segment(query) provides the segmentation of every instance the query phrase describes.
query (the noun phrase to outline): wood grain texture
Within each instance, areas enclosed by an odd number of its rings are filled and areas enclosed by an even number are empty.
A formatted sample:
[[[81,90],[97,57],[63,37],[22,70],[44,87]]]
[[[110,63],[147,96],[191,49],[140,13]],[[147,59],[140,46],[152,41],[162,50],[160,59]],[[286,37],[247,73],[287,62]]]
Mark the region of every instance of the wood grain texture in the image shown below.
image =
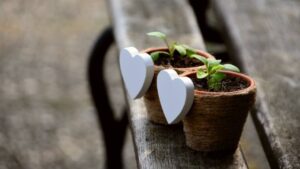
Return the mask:
[[[299,72],[300,58],[299,54],[300,50],[299,46],[300,42],[300,1],[292,0],[285,1],[277,0],[256,0],[252,1],[244,0],[228,0],[220,1],[214,0],[213,4],[226,33],[231,51],[237,58],[247,73],[248,73],[256,79],[258,90],[258,99],[257,110],[252,113],[255,120],[272,168],[280,168],[285,169],[300,168],[300,98],[300,76]]]
[[[168,34],[170,38],[190,45],[199,49],[204,49],[204,44],[196,23],[192,10],[186,1],[180,0],[169,1],[163,0],[129,0],[125,1],[119,0],[110,0],[109,3],[112,15],[112,20],[114,28],[114,33],[116,37],[117,45],[120,49],[129,46],[134,46],[140,50],[148,47],[159,46],[163,45],[160,41],[146,36],[147,32],[158,30]],[[186,146],[182,125],[170,126],[157,125],[150,122],[147,117],[147,111],[142,98],[134,101],[128,100],[130,107],[130,116],[131,130],[133,134],[133,138],[135,145],[136,157],[139,168],[153,168],[157,169],[164,168],[205,168],[218,169],[229,168],[233,169],[238,168],[247,168],[240,149],[239,148],[233,156],[220,158],[210,158],[198,152],[193,151]]]

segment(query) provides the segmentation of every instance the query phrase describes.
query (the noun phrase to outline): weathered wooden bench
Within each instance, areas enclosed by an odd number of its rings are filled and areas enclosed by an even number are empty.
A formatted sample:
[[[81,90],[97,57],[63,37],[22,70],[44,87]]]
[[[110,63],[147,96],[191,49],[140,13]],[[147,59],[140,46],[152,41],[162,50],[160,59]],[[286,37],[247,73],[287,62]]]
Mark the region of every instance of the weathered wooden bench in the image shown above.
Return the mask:
[[[205,50],[205,46],[190,4],[184,0],[175,0],[171,1],[165,0],[129,0],[125,1],[119,0],[108,0],[109,8],[111,12],[113,29],[108,29],[104,35],[97,43],[91,57],[89,68],[89,77],[91,84],[91,90],[99,115],[100,124],[104,131],[105,140],[107,151],[107,166],[112,168],[117,167],[121,168],[121,152],[127,118],[129,121],[134,143],[137,163],[139,168],[233,168],[248,168],[246,161],[243,156],[240,148],[231,156],[213,158],[200,152],[193,151],[185,145],[183,130],[181,125],[173,126],[162,126],[151,123],[147,118],[147,110],[144,105],[143,98],[135,100],[127,99],[128,105],[127,113],[118,121],[114,119],[111,113],[104,84],[104,78],[99,68],[103,67],[103,57],[114,38],[119,49],[129,46],[134,46],[140,50],[152,46],[157,46],[158,42],[146,37],[145,33],[156,30],[167,33],[171,38],[190,45],[196,48]],[[218,1],[212,1],[214,9],[219,15],[220,22],[224,27],[224,33],[229,44],[230,50],[245,71],[257,80],[258,90],[258,99],[256,108],[252,113],[270,163],[272,168],[300,168],[300,133],[298,132],[300,119],[299,111],[300,107],[300,99],[296,96],[300,96],[300,77],[297,71],[300,60],[297,55],[300,51],[297,47],[300,37],[300,11],[300,2],[292,1],[285,3],[275,0],[254,1],[240,0],[226,0]]]
[[[271,168],[300,168],[300,83],[300,76],[299,72],[300,62],[300,50],[299,46],[300,42],[300,1],[294,0],[285,1],[275,0],[261,0],[256,1],[240,0],[214,0],[213,5],[224,28],[224,32],[227,36],[228,42],[232,53],[241,64],[245,71],[250,74],[256,79],[258,90],[258,99],[256,109],[252,112],[252,116],[255,122],[257,128],[270,164]]]

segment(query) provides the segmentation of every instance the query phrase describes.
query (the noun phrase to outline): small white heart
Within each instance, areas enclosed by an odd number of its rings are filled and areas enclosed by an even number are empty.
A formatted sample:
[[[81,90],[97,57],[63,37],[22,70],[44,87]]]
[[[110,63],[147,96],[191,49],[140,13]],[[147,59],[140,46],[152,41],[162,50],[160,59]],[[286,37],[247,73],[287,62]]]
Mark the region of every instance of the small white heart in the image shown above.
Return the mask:
[[[157,79],[157,86],[159,98],[162,108],[164,114],[168,123],[173,124],[178,122],[187,114],[191,107],[194,99],[194,87],[193,83],[191,79],[187,77],[179,77],[175,70],[170,69],[166,69],[168,70],[163,70],[159,72]]]
[[[129,95],[132,99],[135,99],[140,97],[143,96],[150,86],[151,83],[153,78],[154,72],[154,64],[152,59],[150,55],[146,53],[139,53],[137,49],[133,47],[128,47],[128,48],[121,49],[119,58],[120,64],[121,73],[125,84],[126,89]]]

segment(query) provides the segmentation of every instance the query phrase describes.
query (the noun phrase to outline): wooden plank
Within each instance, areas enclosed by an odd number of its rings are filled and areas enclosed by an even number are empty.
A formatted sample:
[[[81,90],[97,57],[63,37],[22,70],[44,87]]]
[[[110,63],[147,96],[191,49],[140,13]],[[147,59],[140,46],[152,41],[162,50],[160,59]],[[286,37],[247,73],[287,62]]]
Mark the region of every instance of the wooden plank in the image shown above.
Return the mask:
[[[130,46],[134,46],[141,50],[148,47],[161,45],[158,40],[147,37],[146,33],[151,31],[158,30],[167,33],[171,38],[183,43],[189,44],[195,48],[204,49],[204,44],[193,15],[192,10],[186,1],[178,0],[171,1],[157,0],[147,1],[149,0],[128,0],[126,1],[118,0],[109,1],[112,13],[112,18],[117,44],[119,48]],[[193,151],[186,147],[182,126],[181,125],[173,126],[168,126],[156,125],[148,121],[146,110],[143,99],[132,101],[129,98],[131,130],[133,134],[133,138],[135,145],[136,156],[138,165],[141,168],[207,168],[218,169],[229,168],[233,169],[238,168],[247,168],[240,149],[239,148],[233,156],[221,158],[209,158],[198,152]]]
[[[300,168],[300,98],[300,76],[299,72],[300,58],[299,54],[300,50],[299,46],[300,42],[300,1],[294,0],[283,1],[279,0],[256,0],[252,1],[246,0],[227,0],[221,1],[215,0],[213,3],[214,8],[218,14],[228,38],[229,45],[234,56],[236,56],[247,72],[256,79],[257,83],[259,101],[257,105],[257,111],[252,113],[261,137],[270,163],[272,168]]]
[[[233,157],[215,158],[211,158],[207,157],[199,152],[193,151],[186,146],[182,127],[181,125],[171,126],[166,127],[161,125],[156,125],[150,122],[147,118],[146,111],[143,100],[141,99],[131,103],[131,126],[133,135],[133,139],[135,143],[136,154],[139,168],[152,168],[156,169],[171,168],[200,168],[223,169],[247,168],[247,167],[243,158],[240,150],[237,150]]]

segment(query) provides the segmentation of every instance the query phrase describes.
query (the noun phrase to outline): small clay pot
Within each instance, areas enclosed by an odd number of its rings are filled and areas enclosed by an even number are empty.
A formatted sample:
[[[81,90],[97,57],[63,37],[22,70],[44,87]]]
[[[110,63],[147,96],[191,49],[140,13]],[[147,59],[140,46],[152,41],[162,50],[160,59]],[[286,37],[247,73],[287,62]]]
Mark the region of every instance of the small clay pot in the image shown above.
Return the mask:
[[[158,73],[162,70],[167,68],[160,65],[155,65],[154,68],[154,74],[152,82],[147,92],[145,93],[144,98],[145,105],[148,111],[148,117],[152,122],[160,124],[168,124],[164,116],[159,100],[156,83]],[[185,68],[172,68],[175,70],[182,73],[195,71],[199,68],[197,67],[189,67]],[[158,51],[164,51],[168,52],[168,48],[149,48],[143,51],[143,52],[147,53],[151,54],[150,53]],[[206,52],[199,50],[197,50],[197,54],[207,58],[213,58],[215,57]]]
[[[255,101],[256,87],[254,80],[250,77],[240,73],[225,71],[221,71],[228,76],[238,77],[248,83],[248,87],[247,88],[231,92],[213,92],[194,90],[194,102],[189,113],[187,115],[183,120],[183,124],[186,141],[187,146],[198,151],[211,152],[216,151],[229,152],[233,152],[236,150],[243,128],[248,113]],[[187,73],[186,76],[191,77],[196,75],[195,71],[194,73]]]

